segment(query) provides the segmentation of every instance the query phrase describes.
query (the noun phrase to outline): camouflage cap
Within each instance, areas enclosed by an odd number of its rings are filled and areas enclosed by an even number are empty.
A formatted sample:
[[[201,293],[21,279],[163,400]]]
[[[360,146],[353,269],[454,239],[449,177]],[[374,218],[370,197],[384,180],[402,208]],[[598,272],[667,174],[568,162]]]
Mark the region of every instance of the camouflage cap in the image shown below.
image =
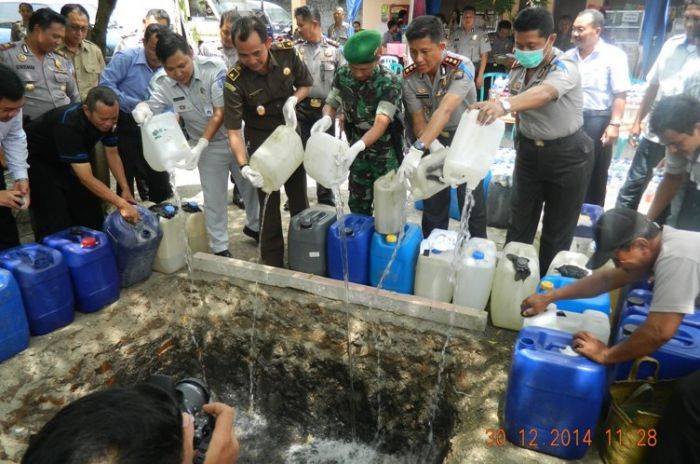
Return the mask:
[[[363,30],[352,35],[345,44],[343,48],[343,53],[346,59],[349,64],[364,64],[373,62],[377,57],[377,51],[381,45],[381,37],[380,33],[374,30]]]

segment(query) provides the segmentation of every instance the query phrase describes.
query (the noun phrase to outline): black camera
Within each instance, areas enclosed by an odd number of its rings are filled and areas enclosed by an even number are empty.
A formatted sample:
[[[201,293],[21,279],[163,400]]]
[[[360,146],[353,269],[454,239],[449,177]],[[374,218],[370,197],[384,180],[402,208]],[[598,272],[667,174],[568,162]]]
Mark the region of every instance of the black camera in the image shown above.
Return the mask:
[[[215,418],[203,411],[203,406],[210,402],[211,396],[209,389],[203,381],[195,378],[186,378],[174,383],[170,376],[160,375],[154,375],[149,378],[148,383],[164,389],[174,398],[181,412],[190,414],[194,419],[194,439],[193,446],[195,453],[193,464],[203,464],[214,428]]]

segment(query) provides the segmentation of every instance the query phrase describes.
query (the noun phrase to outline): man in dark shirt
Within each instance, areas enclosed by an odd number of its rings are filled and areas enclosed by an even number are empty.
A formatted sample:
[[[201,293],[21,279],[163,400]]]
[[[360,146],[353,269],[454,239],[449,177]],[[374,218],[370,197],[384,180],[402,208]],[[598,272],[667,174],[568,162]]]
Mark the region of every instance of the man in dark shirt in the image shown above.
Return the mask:
[[[103,219],[100,200],[113,204],[125,219],[134,222],[140,218],[133,204],[134,200],[127,186],[123,165],[118,153],[115,127],[119,112],[118,96],[111,89],[101,86],[90,89],[84,104],[73,104],[60,107],[49,111],[30,123],[28,142],[30,170],[29,177],[32,199],[31,210],[36,240],[69,227],[79,225],[101,230]],[[121,197],[112,192],[106,185],[94,177],[90,163],[94,147],[100,140],[103,144],[109,167],[122,191]]]

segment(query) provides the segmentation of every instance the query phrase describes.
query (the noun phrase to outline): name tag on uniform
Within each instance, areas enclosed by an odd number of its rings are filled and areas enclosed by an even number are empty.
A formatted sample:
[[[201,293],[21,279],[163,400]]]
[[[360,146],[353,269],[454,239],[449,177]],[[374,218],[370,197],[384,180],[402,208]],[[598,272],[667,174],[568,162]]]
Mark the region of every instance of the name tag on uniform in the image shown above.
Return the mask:
[[[213,115],[213,106],[209,105],[206,105],[204,109],[205,115],[208,117],[212,117]]]
[[[174,110],[178,113],[188,112],[193,110],[194,108],[192,104],[188,101],[184,100],[186,101],[176,102],[174,104]]]

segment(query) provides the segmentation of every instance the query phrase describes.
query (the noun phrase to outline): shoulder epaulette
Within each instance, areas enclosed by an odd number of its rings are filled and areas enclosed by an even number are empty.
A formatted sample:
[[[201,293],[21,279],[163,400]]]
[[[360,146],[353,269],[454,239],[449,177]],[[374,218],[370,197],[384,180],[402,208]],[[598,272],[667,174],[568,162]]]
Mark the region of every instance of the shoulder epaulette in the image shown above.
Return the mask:
[[[16,43],[12,42],[8,42],[0,45],[0,51],[2,51],[10,49],[16,47]]]
[[[273,42],[272,47],[275,49],[281,50],[288,49],[293,49],[294,47],[294,42],[290,40],[280,40],[282,41]]]
[[[462,59],[452,55],[446,55],[442,62],[445,65],[457,68],[462,63]]]
[[[295,40],[294,41],[294,45],[298,45],[303,44],[307,41],[303,40],[305,39],[299,38]]]
[[[341,47],[340,46],[340,43],[336,41],[329,38],[327,38],[325,42],[337,48]]]
[[[237,79],[240,75],[241,67],[240,69],[240,64],[237,64],[231,68],[227,74],[227,77],[233,82],[237,80]]]
[[[58,49],[56,49],[52,52],[55,54],[63,58],[66,58],[66,55],[64,50]]]
[[[405,69],[403,75],[404,73],[404,77],[407,77],[414,73],[417,68],[417,66],[414,62],[407,67]]]

